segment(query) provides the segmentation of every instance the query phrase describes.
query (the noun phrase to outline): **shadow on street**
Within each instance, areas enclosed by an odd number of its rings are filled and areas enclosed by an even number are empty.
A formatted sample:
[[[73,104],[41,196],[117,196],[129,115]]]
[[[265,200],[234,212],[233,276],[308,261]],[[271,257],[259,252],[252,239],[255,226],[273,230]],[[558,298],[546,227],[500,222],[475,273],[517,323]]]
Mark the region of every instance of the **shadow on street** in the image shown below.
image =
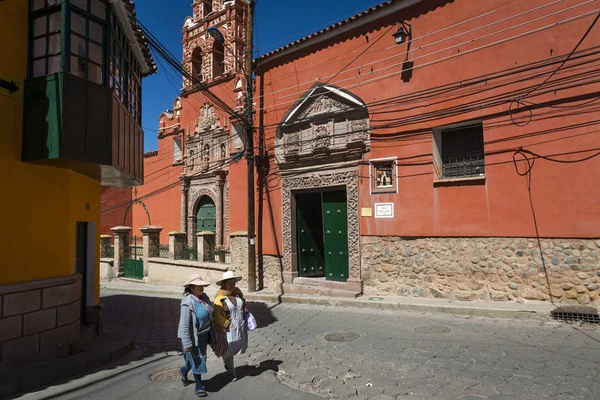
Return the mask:
[[[262,362],[257,366],[252,366],[248,365],[244,366],[236,367],[236,373],[238,380],[240,380],[246,377],[256,377],[270,370],[275,372],[279,371],[279,365],[283,362],[279,360],[267,360]],[[230,384],[229,376],[227,372],[222,372],[203,382],[209,392],[218,392],[226,386]]]
[[[65,357],[20,368],[9,373],[0,373],[1,382],[19,382],[19,394],[6,396],[0,389],[0,398],[16,398],[28,393],[41,390],[57,385],[67,383],[99,371],[109,371],[134,361],[144,361],[154,356],[177,353],[181,354],[181,343],[177,336],[181,299],[173,298],[150,297],[133,295],[111,295],[100,298],[104,308],[102,333],[91,341],[87,347]],[[265,304],[258,302],[248,302],[248,308],[257,321],[258,329],[266,327],[277,321],[270,309]],[[281,361],[265,361],[259,367],[241,366],[237,368],[239,378],[246,376],[257,376],[270,369],[276,370]],[[227,375],[212,378],[215,391],[228,382]],[[209,347],[208,352],[209,359],[215,357]]]

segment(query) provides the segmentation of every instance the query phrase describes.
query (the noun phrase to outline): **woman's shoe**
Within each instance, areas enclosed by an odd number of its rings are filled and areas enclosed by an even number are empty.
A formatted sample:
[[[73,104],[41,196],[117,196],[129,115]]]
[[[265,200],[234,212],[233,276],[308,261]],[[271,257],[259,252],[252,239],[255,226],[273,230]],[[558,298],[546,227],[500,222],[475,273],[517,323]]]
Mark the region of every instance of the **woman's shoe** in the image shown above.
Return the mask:
[[[181,367],[179,371],[180,377],[181,383],[182,381],[183,386],[185,386],[189,385],[190,382],[187,377],[187,373],[183,372],[185,371],[188,372],[185,367]]]
[[[196,388],[195,390],[195,394],[199,397],[205,397],[207,396],[207,392],[206,392],[205,388]]]

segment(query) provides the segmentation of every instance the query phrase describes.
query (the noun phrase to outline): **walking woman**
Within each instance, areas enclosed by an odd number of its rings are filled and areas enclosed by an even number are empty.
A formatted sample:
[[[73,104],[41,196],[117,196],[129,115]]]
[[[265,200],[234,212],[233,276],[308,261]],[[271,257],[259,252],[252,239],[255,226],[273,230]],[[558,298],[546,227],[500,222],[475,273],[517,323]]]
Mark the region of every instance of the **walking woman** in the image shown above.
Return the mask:
[[[181,340],[185,365],[180,370],[180,376],[182,384],[186,386],[190,383],[188,380],[188,374],[191,369],[196,384],[195,392],[198,397],[203,397],[207,396],[206,391],[201,379],[201,374],[206,373],[206,352],[209,339],[213,309],[209,298],[203,289],[210,284],[203,280],[200,275],[192,275],[184,285],[184,297],[181,302],[180,309],[180,318],[178,330],[178,336]]]
[[[222,286],[215,296],[214,307],[215,311],[213,321],[215,325],[216,339],[213,349],[216,355],[223,358],[225,368],[229,374],[230,381],[233,382],[237,380],[234,364],[234,356],[241,353],[242,354],[246,352],[248,344],[248,336],[244,314],[247,310],[245,300],[241,291],[236,285],[242,278],[236,275],[231,271],[226,271],[221,278],[216,284]]]

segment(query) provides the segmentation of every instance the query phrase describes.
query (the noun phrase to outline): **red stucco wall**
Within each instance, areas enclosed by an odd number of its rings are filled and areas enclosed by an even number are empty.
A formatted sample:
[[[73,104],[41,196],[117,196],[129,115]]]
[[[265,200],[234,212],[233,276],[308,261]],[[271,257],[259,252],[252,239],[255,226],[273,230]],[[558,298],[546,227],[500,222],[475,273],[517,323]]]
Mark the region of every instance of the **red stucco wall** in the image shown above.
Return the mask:
[[[361,235],[431,236],[534,236],[536,232],[526,178],[516,173],[512,150],[522,147],[541,155],[552,155],[600,148],[600,140],[591,121],[597,120],[597,111],[592,108],[559,109],[548,107],[571,97],[564,105],[575,106],[600,94],[600,85],[590,83],[598,61],[576,67],[572,61],[548,83],[557,92],[536,92],[529,100],[541,106],[533,111],[534,118],[527,126],[519,127],[512,123],[507,112],[513,94],[541,83],[558,64],[513,74],[512,69],[570,53],[589,26],[596,14],[519,38],[509,38],[594,11],[595,6],[590,4],[563,11],[579,2],[570,0],[535,11],[528,11],[548,3],[541,0],[519,2],[454,0],[427,2],[318,45],[260,65],[257,71],[259,95],[255,100],[260,106],[265,138],[272,156],[276,126],[298,98],[316,82],[328,82],[351,91],[369,105],[371,129],[371,151],[365,155],[360,168],[359,209],[383,202],[394,202],[395,217],[391,219],[360,218]],[[600,156],[585,162],[566,164],[537,159],[531,173],[531,195],[540,235],[546,237],[598,237],[600,230],[600,182],[596,173],[600,165]],[[432,128],[478,119],[483,122],[486,159],[485,185],[475,186],[434,187],[432,144]],[[398,193],[370,195],[368,159],[398,157]],[[271,226],[275,226],[277,242],[281,244],[281,191],[277,180],[273,180],[271,199],[273,221],[266,210],[262,221],[265,254],[277,250]],[[407,83],[400,78],[401,64],[406,57],[407,45],[395,45],[393,35],[402,20],[411,24],[414,38],[408,58],[414,62],[412,77]],[[470,86],[465,85],[471,79],[494,73],[507,75]],[[589,49],[600,44],[600,35],[590,34],[579,49]],[[586,152],[555,157],[562,160],[575,160],[594,153]],[[487,15],[441,32],[435,31],[494,10]],[[372,104],[387,99],[396,100],[387,107]],[[574,87],[558,86],[561,80],[571,79]],[[440,92],[442,85],[455,85],[456,89]],[[521,160],[516,166],[523,172],[525,165]],[[518,15],[504,22],[497,22]]]

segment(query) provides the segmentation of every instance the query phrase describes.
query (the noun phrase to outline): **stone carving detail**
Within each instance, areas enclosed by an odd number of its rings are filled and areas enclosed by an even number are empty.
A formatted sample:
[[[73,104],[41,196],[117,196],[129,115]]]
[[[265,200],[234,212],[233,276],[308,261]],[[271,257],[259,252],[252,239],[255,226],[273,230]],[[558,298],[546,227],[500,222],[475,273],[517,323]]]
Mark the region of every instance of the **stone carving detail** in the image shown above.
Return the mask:
[[[301,113],[298,118],[302,119],[325,113],[344,111],[350,109],[350,106],[342,103],[330,97],[324,95],[320,95]]]
[[[200,109],[200,115],[198,120],[196,132],[200,130],[206,130],[214,128],[217,123],[216,116],[213,105],[207,104]]]
[[[369,140],[369,133],[368,131],[369,127],[369,123],[368,119],[362,119],[350,121],[350,141],[364,141]]]
[[[292,132],[294,133],[287,134],[286,137],[286,152],[289,153],[296,153],[300,151],[301,144],[300,140],[300,136],[299,132]]]
[[[313,125],[313,133],[314,131],[312,145],[313,149],[327,147],[329,147],[331,143],[332,128],[329,123],[322,125]]]
[[[358,176],[356,171],[347,171],[317,176],[299,177],[282,177],[283,238],[283,264],[285,272],[292,272],[293,265],[292,258],[292,234],[291,195],[292,190],[318,188],[345,185],[347,193],[348,219],[349,278],[355,280],[360,280],[360,251],[359,246],[360,242],[359,225],[358,194]]]

